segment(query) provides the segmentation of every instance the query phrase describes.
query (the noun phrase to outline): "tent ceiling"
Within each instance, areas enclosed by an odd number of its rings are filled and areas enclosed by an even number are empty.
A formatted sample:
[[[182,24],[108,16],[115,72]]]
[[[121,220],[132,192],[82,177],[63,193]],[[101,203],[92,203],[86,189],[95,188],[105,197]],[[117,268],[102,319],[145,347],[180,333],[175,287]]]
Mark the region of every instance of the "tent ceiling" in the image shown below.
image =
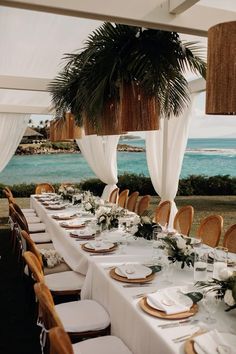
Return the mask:
[[[59,0],[55,1],[43,0],[20,1],[0,0],[0,50],[1,54],[0,59],[0,112],[43,113],[49,113],[50,97],[47,92],[39,92],[46,90],[48,83],[57,73],[60,69],[61,60],[64,53],[69,53],[83,47],[83,43],[91,32],[102,23],[91,19],[111,20],[118,17],[120,22],[134,24],[146,24],[156,28],[181,29],[185,33],[192,33],[206,35],[207,28],[216,23],[235,19],[236,12],[236,5],[235,0],[229,0],[225,3],[230,3],[231,7],[225,10],[216,7],[223,7],[222,1],[214,0],[170,0],[170,7],[180,15],[173,15],[169,13],[168,0],[150,0],[111,1],[103,0]],[[203,79],[191,86],[193,90],[203,90],[205,86]],[[214,3],[216,8],[208,7]],[[206,43],[205,38],[200,40]]]

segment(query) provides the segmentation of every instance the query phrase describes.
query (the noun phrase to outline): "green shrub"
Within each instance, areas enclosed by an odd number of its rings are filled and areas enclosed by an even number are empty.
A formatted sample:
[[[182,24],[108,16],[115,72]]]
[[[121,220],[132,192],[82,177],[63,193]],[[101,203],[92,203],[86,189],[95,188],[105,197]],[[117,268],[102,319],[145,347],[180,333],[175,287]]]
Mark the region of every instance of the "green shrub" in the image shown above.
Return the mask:
[[[92,178],[81,182],[80,185],[80,189],[86,191],[84,190],[88,190],[90,191],[96,196],[101,196],[104,188],[105,186],[105,184],[101,181],[100,180],[95,178]]]

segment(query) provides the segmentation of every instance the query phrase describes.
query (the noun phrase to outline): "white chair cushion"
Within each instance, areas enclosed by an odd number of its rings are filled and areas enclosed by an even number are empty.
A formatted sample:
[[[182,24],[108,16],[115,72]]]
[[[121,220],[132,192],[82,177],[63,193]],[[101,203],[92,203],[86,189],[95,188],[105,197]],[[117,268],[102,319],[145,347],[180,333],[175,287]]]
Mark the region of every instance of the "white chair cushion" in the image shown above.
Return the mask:
[[[39,223],[41,222],[40,218],[35,216],[32,216],[28,217],[30,216],[25,216],[26,219],[28,224],[32,224]]]
[[[27,212],[29,213],[23,213],[25,217],[34,217],[32,216],[36,217],[38,215],[34,212],[29,212],[31,213]]]
[[[55,246],[54,248],[53,243],[41,243],[36,245],[40,252],[40,249],[45,249],[49,250],[50,249],[55,250]],[[43,236],[45,233],[42,233]],[[37,235],[36,233],[35,235]]]
[[[82,300],[80,301],[75,301],[66,303],[62,303],[55,306],[58,315],[61,320],[66,332],[82,332],[87,331],[100,330],[108,327],[110,323],[110,319],[108,314],[104,308],[100,304],[95,301],[91,300]]]
[[[49,233],[44,232],[42,233],[36,233],[30,234],[31,239],[36,243],[44,243],[49,242],[51,241],[51,237],[50,237]],[[34,225],[33,223],[32,225]]]
[[[36,224],[32,224],[28,225],[29,229],[29,232],[32,233],[42,232],[45,231],[46,227],[44,223],[34,223]]]
[[[73,271],[64,271],[66,272],[55,273],[46,275],[45,278],[45,282],[51,291],[58,291],[73,290],[77,290],[81,289],[84,282],[85,276],[81,274],[77,273]]]
[[[24,214],[27,213],[35,213],[35,210],[30,208],[24,208],[22,209],[21,209]]]
[[[117,337],[113,336],[102,336],[104,337],[100,337],[83,341],[72,345],[74,353],[75,354],[90,354],[94,353],[99,354],[132,354],[132,353],[122,341],[122,340]]]

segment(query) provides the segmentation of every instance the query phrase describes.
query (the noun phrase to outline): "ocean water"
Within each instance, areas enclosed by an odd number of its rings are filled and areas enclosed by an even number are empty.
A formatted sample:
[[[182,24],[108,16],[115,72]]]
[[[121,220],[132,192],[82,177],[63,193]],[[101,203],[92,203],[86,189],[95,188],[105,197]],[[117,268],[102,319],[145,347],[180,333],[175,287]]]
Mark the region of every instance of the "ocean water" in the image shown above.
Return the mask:
[[[48,181],[53,183],[66,181],[77,182],[95,176],[81,154],[56,154],[52,155],[42,155],[14,156],[6,167],[0,174],[0,183],[12,185],[12,184]],[[181,173],[181,177],[186,177],[193,174],[202,174],[207,176],[218,175],[225,175],[236,176],[236,139],[189,139],[185,154]],[[145,152],[118,152],[117,158],[118,162],[118,175],[126,172],[131,173],[142,174],[149,177]],[[142,139],[133,139],[131,140],[122,140],[121,144],[128,144],[134,146],[141,146],[145,147],[145,141]]]

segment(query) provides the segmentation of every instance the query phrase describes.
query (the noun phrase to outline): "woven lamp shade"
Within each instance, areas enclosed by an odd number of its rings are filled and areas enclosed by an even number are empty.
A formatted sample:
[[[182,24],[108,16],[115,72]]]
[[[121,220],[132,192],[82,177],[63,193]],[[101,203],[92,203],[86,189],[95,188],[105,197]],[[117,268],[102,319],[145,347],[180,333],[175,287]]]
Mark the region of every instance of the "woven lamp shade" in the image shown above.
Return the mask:
[[[236,21],[218,24],[210,28],[208,32],[208,49],[207,72],[206,99],[206,114],[229,115],[236,115]]]
[[[66,113],[64,119],[55,119],[50,122],[50,139],[52,142],[59,141],[73,140],[76,139],[81,138],[82,130],[80,127],[76,126],[74,116],[70,113]]]

